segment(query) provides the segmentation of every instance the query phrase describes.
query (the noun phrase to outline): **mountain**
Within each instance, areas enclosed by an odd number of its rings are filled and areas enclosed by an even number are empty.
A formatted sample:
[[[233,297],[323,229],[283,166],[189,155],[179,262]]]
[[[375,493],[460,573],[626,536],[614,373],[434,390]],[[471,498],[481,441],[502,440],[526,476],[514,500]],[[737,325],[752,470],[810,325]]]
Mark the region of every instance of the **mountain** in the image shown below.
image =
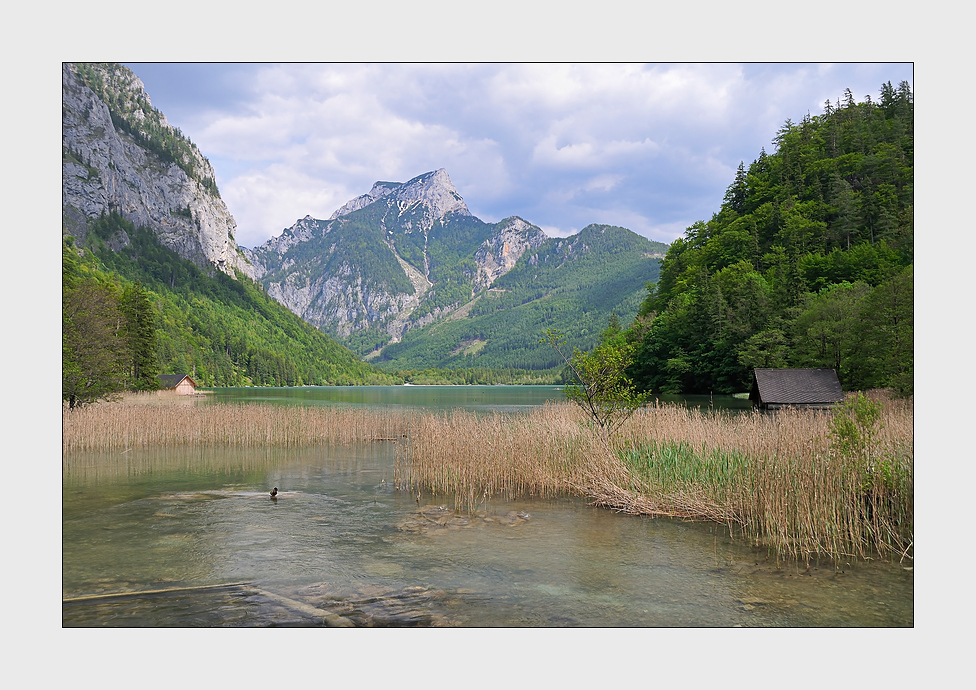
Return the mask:
[[[401,369],[480,367],[542,370],[563,366],[556,352],[539,341],[547,327],[565,333],[569,345],[587,349],[593,347],[614,313],[624,320],[635,315],[646,293],[644,285],[657,281],[661,256],[667,245],[652,242],[624,228],[592,224],[569,238],[548,238],[537,247],[525,251],[509,270],[499,274],[486,289],[480,291],[473,299],[441,321],[407,333],[399,343],[387,345],[374,361],[382,366]]]
[[[243,251],[269,294],[310,323],[341,340],[355,351],[388,366],[415,367],[493,366],[546,369],[557,364],[536,341],[548,325],[565,322],[577,345],[590,345],[615,309],[623,318],[635,314],[646,282],[656,280],[657,265],[667,248],[621,228],[594,225],[570,239],[549,239],[541,229],[514,215],[492,225],[472,215],[444,169],[423,174],[403,183],[377,181],[369,192],[345,203],[326,221],[307,216],[253,251]],[[505,334],[505,312],[513,310],[526,330]],[[561,298],[571,292],[577,296],[570,301]],[[531,311],[535,316],[522,321]]]
[[[153,107],[140,79],[124,66],[108,63],[64,63],[62,70],[62,168],[63,220],[67,232],[83,241],[89,221],[114,211],[137,227],[150,227],[162,245],[202,268],[216,268],[231,276],[235,270],[252,277],[253,271],[235,242],[236,223],[219,195],[212,166],[194,144],[168,123],[164,115]],[[117,238],[117,247],[127,246],[129,239],[124,233]]]
[[[380,181],[323,220],[307,216],[254,250],[238,247],[234,238],[236,223],[219,195],[212,166],[194,144],[153,107],[140,79],[121,64],[64,64],[63,69],[63,235],[74,237],[74,249],[89,253],[100,267],[151,289],[167,333],[159,348],[162,368],[196,367],[204,385],[237,385],[242,383],[359,382],[386,375],[356,359],[353,353],[386,369],[448,367],[549,369],[559,364],[539,339],[548,326],[567,332],[569,346],[591,347],[613,313],[625,322],[636,313],[646,284],[657,280],[658,265],[667,247],[612,226],[590,226],[571,238],[550,238],[538,227],[515,215],[493,224],[474,217],[444,169],[428,172],[405,182]],[[353,352],[335,350],[335,340]]]
[[[540,229],[516,217],[492,225],[473,217],[444,169],[421,175],[405,183],[377,182],[368,193],[346,203],[327,220],[317,220],[308,216],[252,252],[245,252],[255,268],[255,276],[273,296],[310,323],[335,336],[356,344],[362,354],[384,344],[399,342],[406,332],[442,317],[466,303],[512,266],[526,249],[540,246],[546,236]]]
[[[151,313],[152,339],[159,373],[187,373],[203,386],[391,383],[395,381],[269,297],[263,288],[248,277],[254,271],[233,238],[236,223],[219,196],[212,167],[193,144],[152,107],[139,79],[123,66],[112,64],[66,64],[63,68],[63,310],[64,322],[63,373],[79,370],[87,355],[72,344],[91,342],[82,337],[98,319],[78,320],[78,303],[87,307],[97,295],[102,322],[116,320],[118,295],[143,295]],[[102,338],[98,349],[108,349],[112,343]]]

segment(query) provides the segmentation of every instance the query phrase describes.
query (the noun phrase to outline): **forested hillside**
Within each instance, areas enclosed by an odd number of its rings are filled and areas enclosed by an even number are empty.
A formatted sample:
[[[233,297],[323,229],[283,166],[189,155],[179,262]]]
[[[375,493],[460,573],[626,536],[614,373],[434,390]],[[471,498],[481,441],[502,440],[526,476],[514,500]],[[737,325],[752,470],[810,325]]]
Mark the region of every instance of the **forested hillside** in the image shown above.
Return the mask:
[[[747,167],[741,163],[718,213],[691,226],[670,248],[662,264],[660,281],[650,291],[628,336],[639,347],[630,374],[640,388],[660,392],[702,392],[731,393],[749,390],[752,367],[835,367],[845,390],[892,386],[907,394],[913,391],[913,96],[908,82],[883,84],[878,101],[856,102],[849,89],[836,103],[826,102],[822,115],[806,116],[797,124],[788,120],[776,135],[774,153],[763,152]]]
[[[650,241],[624,228],[592,224],[569,238],[547,238],[537,249],[526,251],[515,266],[467,305],[465,314],[406,333],[401,343],[388,345],[376,363],[390,369],[420,369],[431,367],[455,369],[473,367],[500,368],[510,367],[536,371],[560,368],[564,365],[552,348],[539,342],[548,327],[562,331],[571,343],[585,349],[594,346],[613,313],[626,322],[637,312],[643,294],[638,287],[657,280],[660,260],[668,245]]]
[[[132,293],[144,298],[142,314],[155,328],[148,365],[143,369],[154,373],[141,379],[133,372],[132,355],[123,353],[121,363],[110,365],[122,372],[116,379],[121,388],[153,388],[155,373],[189,373],[202,386],[266,385],[287,386],[308,384],[333,385],[392,382],[392,378],[359,360],[356,356],[270,298],[259,286],[242,275],[234,279],[217,270],[208,273],[161,245],[149,229],[137,228],[114,213],[90,222],[84,248],[80,252],[73,237],[67,237],[64,246],[65,372],[78,357],[79,346],[67,341],[92,322],[111,320],[121,295]],[[97,292],[99,306],[86,309],[76,328],[67,321],[70,305],[79,298],[78,285]],[[112,350],[120,334],[106,340],[108,350]]]

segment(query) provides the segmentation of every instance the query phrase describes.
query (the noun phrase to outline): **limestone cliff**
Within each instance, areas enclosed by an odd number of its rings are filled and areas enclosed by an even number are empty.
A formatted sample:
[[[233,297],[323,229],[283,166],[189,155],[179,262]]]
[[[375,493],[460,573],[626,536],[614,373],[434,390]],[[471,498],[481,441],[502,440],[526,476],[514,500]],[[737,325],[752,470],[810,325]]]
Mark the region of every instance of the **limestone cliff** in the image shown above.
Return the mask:
[[[472,282],[475,292],[489,288],[495,280],[510,271],[526,251],[538,248],[546,239],[545,234],[520,218],[512,217],[501,222],[497,231],[479,247],[474,256],[478,271]]]
[[[235,268],[253,278],[254,270],[235,242],[236,223],[216,190],[214,170],[207,159],[153,107],[141,81],[124,66],[106,63],[82,64],[63,64],[62,142],[63,148],[62,177],[63,215],[66,232],[84,238],[88,221],[113,210],[137,226],[151,227],[163,244],[202,267],[212,266],[233,276]],[[128,241],[123,237],[116,240],[122,246]]]

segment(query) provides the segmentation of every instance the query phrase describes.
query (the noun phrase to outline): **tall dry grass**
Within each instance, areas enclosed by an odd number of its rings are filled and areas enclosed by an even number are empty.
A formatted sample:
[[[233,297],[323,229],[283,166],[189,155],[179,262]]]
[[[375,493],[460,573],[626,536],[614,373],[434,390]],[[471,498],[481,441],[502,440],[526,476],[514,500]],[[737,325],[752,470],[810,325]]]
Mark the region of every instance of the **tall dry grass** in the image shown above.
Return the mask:
[[[884,397],[880,424],[865,457],[847,456],[839,450],[830,426],[835,412],[794,410],[727,416],[677,409],[647,410],[635,418],[621,442],[621,458],[631,471],[632,490],[642,495],[659,496],[666,504],[699,512],[704,517],[728,523],[757,543],[773,547],[777,552],[802,559],[824,554],[837,558],[878,554],[911,558],[913,554],[913,405],[911,401]]]
[[[551,497],[566,492],[583,483],[592,465],[604,457],[598,438],[581,424],[582,420],[572,407],[549,404],[530,413],[513,415],[506,414],[478,415],[459,409],[438,414],[424,414],[410,430],[408,442],[401,447],[396,464],[395,479],[397,488],[453,496],[458,508],[472,509],[485,500],[497,495],[508,497],[527,496]]]
[[[625,513],[713,520],[727,524],[737,534],[774,549],[779,554],[802,559],[823,555],[836,558],[877,555],[913,557],[913,402],[885,397],[881,425],[867,459],[843,457],[832,444],[831,423],[834,413],[798,410],[734,415],[714,414],[677,406],[643,408],[628,421],[611,443],[604,440],[571,404],[555,404],[516,416],[477,417],[461,411],[426,417],[413,430],[397,461],[396,478],[398,488],[453,496],[457,507],[470,510],[493,496],[579,494],[594,504]]]
[[[409,418],[405,412],[367,409],[285,406],[253,404],[147,404],[145,400],[101,404],[73,410],[63,409],[63,452],[169,446],[221,445],[244,447],[267,446],[283,447],[398,439],[408,432]]]

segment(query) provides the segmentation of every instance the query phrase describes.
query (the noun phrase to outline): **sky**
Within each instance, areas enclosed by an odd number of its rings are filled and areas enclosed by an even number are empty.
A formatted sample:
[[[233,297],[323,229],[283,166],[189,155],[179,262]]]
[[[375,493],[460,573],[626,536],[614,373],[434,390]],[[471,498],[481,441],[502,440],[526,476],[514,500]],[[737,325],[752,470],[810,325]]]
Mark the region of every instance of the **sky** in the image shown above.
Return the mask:
[[[327,218],[346,201],[369,191],[375,181],[401,182],[443,167],[474,215],[491,223],[516,214],[552,236],[568,236],[593,223],[617,225],[668,244],[698,220],[707,220],[717,211],[741,161],[748,165],[764,150],[774,152],[773,138],[786,121],[822,113],[826,99],[835,102],[850,88],[856,100],[877,99],[882,83],[906,81],[914,87],[912,63],[770,64],[749,63],[663,64],[395,64],[125,63],[143,82],[153,105],[198,146],[214,166],[220,193],[237,223],[236,239],[241,246],[256,247],[304,217]]]

